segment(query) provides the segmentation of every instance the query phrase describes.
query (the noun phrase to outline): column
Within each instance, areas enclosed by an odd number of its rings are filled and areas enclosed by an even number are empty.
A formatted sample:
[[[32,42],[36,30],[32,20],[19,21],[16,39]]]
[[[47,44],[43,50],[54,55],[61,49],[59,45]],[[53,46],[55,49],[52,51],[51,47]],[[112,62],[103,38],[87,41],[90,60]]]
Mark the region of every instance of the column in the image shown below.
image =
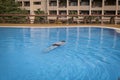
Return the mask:
[[[59,15],[59,10],[58,12],[59,4],[59,0],[57,0],[57,15]]]
[[[57,14],[56,18],[57,22],[59,19],[58,14],[59,16],[59,0],[57,0]]]
[[[118,0],[116,0],[116,15],[118,15],[118,7],[119,3],[118,5]]]
[[[104,15],[104,10],[105,0],[102,0],[102,15]]]
[[[34,11],[33,4],[33,0],[30,0],[30,15],[34,15]]]
[[[79,10],[80,4],[80,0],[78,0],[78,16],[79,14]]]
[[[24,2],[22,0],[22,9],[24,6]]]
[[[103,16],[104,14],[104,12],[105,0],[102,0],[102,14]],[[101,24],[103,24],[103,21],[104,17],[102,16],[102,19],[101,17],[102,21],[101,19]]]
[[[44,3],[46,7],[47,8],[43,8],[45,9],[45,14],[48,16],[45,16],[45,23],[49,23],[48,17],[49,13],[49,0],[45,0],[45,3]],[[44,7],[44,6],[43,5],[43,7]]]
[[[33,4],[33,0],[30,0],[30,15],[34,15],[34,11]],[[35,17],[34,16],[30,16],[30,23],[33,24],[34,23],[34,19]]]
[[[119,6],[118,0],[116,0],[116,15],[119,15],[118,14],[118,4]],[[117,24],[117,16],[115,18],[115,24]]]
[[[49,13],[49,9],[48,11],[49,7],[49,0],[45,0],[46,9],[45,7],[46,14],[47,13]]]
[[[69,10],[68,12],[69,8],[68,10],[69,6],[69,0],[67,0],[67,10],[66,8],[67,12],[67,15],[69,15]],[[67,16],[67,21],[69,18],[69,16]]]
[[[89,7],[90,7],[89,11],[89,15],[91,15],[91,12],[92,0],[90,0],[89,5],[90,3]]]

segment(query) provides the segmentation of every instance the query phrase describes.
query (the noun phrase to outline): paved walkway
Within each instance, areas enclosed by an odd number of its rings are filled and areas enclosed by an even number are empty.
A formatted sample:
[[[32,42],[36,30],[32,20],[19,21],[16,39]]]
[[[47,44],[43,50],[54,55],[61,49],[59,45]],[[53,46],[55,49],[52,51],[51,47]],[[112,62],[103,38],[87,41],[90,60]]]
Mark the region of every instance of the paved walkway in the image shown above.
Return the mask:
[[[63,27],[68,26],[68,27],[81,26],[96,26],[107,27],[120,28],[120,24],[118,25],[106,24],[100,25],[102,24],[0,24],[0,27],[37,27],[38,29],[38,27],[42,28],[45,27],[43,28],[48,27]]]

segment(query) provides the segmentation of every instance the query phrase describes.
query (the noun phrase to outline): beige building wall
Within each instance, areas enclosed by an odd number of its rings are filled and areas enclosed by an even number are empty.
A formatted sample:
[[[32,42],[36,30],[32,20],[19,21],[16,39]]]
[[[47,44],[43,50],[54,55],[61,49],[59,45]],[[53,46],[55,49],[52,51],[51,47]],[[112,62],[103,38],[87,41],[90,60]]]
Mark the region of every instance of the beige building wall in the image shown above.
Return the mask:
[[[21,5],[20,8],[25,9],[29,11],[31,15],[34,15],[34,11],[37,11],[37,9],[41,9],[40,10],[45,12],[46,14],[47,10],[47,7],[46,9],[47,6],[46,7],[47,2],[47,0],[17,0],[20,5]]]
[[[101,15],[116,15],[120,14],[120,0],[16,0],[22,5],[20,6],[23,10],[24,8],[28,10],[29,10],[30,14],[33,15],[34,15],[34,11],[37,11],[35,10],[40,9],[49,15],[65,15],[74,14],[78,15],[85,14],[91,15],[94,14],[98,15],[96,14]],[[50,17],[47,18],[49,19],[55,19],[58,17],[52,16]],[[70,18],[68,17],[62,17],[60,18],[66,19]]]

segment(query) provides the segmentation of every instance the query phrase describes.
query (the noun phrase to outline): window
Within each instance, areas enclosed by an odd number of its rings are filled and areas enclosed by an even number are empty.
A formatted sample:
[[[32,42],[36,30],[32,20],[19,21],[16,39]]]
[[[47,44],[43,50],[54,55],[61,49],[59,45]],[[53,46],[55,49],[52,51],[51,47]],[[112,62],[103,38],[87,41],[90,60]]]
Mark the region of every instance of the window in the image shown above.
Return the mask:
[[[106,0],[105,3],[105,5],[116,5],[116,0]]]
[[[57,6],[57,2],[56,1],[52,1],[48,4],[51,6]]]
[[[57,15],[57,11],[53,10],[48,12],[51,14],[49,15]]]
[[[41,2],[34,2],[34,5],[41,5]]]
[[[70,0],[69,2],[69,6],[77,6],[78,4],[78,0]]]
[[[70,1],[69,6],[77,6],[78,5],[77,2],[71,2]]]
[[[93,9],[95,7],[102,7],[102,0],[95,0],[93,2],[92,0],[92,5]]]
[[[90,2],[90,0],[81,0],[80,3],[81,6],[88,6]]]
[[[29,1],[25,1],[24,4],[24,6],[30,6],[30,2]]]

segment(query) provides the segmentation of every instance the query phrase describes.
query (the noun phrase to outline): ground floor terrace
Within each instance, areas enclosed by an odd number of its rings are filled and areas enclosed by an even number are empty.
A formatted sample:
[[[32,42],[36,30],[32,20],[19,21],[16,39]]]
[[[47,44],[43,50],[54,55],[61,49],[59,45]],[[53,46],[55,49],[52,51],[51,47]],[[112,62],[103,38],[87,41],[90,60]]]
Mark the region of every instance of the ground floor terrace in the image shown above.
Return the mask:
[[[68,24],[66,25],[73,24],[79,24],[77,25],[81,24],[85,24],[83,25],[88,24],[103,24],[101,25],[108,24],[112,24],[119,25],[120,23],[120,15],[72,15],[74,14],[68,15],[51,15],[43,14],[35,15],[15,14],[0,14],[0,23],[3,24],[9,23],[10,24],[60,24],[58,25],[64,24]]]

